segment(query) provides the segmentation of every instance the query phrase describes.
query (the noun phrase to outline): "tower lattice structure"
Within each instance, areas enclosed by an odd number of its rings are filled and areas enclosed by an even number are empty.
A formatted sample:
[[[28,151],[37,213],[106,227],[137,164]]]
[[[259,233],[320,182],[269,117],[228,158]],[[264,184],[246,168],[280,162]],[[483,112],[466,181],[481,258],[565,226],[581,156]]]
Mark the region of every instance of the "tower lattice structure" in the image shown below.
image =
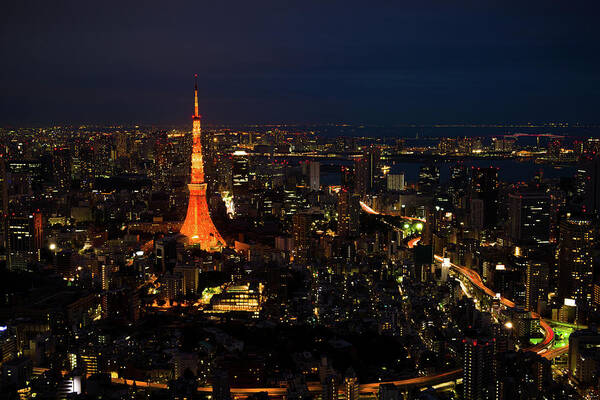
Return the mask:
[[[206,198],[207,185],[204,180],[204,172],[201,137],[202,137],[201,126],[201,116],[199,115],[197,82],[195,85],[195,96],[193,122],[193,146],[191,158],[191,182],[188,186],[189,190],[189,200],[186,218],[179,232],[186,236],[189,245],[199,245],[203,250],[212,251],[219,251],[225,246],[225,242],[215,226],[210,216]]]

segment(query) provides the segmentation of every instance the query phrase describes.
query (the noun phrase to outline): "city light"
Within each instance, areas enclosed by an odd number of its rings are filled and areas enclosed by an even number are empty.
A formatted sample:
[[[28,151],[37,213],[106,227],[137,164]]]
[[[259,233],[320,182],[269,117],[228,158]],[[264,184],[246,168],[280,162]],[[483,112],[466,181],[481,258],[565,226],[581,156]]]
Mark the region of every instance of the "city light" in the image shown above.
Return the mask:
[[[600,243],[600,96],[600,61],[594,56],[600,31],[595,5],[536,3],[516,4],[498,6],[482,3],[470,8],[406,3],[385,5],[298,3],[292,11],[259,3],[237,2],[218,8],[197,1],[160,8],[151,3],[106,13],[99,4],[13,6],[3,20],[3,105],[0,110],[0,277],[4,284],[0,305],[1,388],[6,398],[33,399],[76,397],[251,399],[392,400],[422,397],[464,399],[600,399],[600,275],[597,265]],[[537,18],[532,9],[563,18]],[[199,68],[191,91],[191,68]]]

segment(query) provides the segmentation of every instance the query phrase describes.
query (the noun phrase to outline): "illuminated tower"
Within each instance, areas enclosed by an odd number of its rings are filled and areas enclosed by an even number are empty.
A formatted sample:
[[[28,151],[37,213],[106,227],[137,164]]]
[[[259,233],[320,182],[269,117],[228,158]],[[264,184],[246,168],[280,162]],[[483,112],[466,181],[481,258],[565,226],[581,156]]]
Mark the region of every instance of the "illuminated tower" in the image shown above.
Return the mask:
[[[189,200],[187,214],[181,229],[180,233],[186,236],[190,245],[199,245],[203,250],[212,251],[219,251],[224,247],[225,242],[214,225],[210,216],[206,199],[206,195],[207,185],[204,180],[204,173],[202,153],[201,134],[201,118],[198,112],[198,101],[197,82],[195,85],[195,104],[193,120],[193,146],[191,164],[191,182],[188,186],[189,188]]]

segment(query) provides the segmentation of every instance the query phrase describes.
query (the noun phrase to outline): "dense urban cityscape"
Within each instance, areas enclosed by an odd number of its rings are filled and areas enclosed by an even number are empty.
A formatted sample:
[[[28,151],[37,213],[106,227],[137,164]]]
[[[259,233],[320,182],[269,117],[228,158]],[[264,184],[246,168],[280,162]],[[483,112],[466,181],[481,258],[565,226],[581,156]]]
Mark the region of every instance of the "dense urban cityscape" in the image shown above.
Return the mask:
[[[600,400],[600,2],[425,0],[416,2],[305,0],[301,2],[114,1],[24,1],[3,1],[0,18],[0,400]]]
[[[423,137],[418,126],[414,137],[367,136],[378,127],[344,125],[212,127],[202,129],[196,86],[192,130],[129,126],[66,126],[2,129],[1,183],[3,216],[1,339],[3,392],[19,398],[232,398],[409,399],[538,399],[597,398],[600,367],[600,280],[597,218],[600,208],[600,139],[527,131],[592,131],[597,128],[564,124],[453,127],[473,132],[495,129],[513,132],[495,136]]]

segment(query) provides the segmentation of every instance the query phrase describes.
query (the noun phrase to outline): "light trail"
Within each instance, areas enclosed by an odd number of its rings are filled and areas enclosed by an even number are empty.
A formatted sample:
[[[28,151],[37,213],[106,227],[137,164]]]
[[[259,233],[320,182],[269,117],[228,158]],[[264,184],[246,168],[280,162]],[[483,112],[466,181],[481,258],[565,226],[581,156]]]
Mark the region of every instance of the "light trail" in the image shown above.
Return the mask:
[[[421,218],[404,216],[400,215],[388,214],[383,214],[375,210],[362,201],[358,201],[362,209],[367,213],[373,215],[385,215],[390,216],[399,217],[403,219],[425,223],[426,221],[425,219]]]
[[[414,247],[421,239],[420,235],[419,237],[414,238],[410,240],[407,244],[408,248],[414,248]]]
[[[496,298],[496,293],[485,285],[484,284],[479,274],[472,269],[464,267],[451,263],[450,266],[468,279],[473,284],[486,293],[490,297]],[[539,314],[532,312],[532,316],[540,320],[540,325],[545,333],[544,340],[536,345],[525,349],[527,351],[535,351],[536,353],[540,353],[554,340],[555,334],[553,330],[547,322],[543,320]],[[515,302],[500,296],[499,299],[502,304],[509,308],[515,308]],[[434,255],[435,260],[439,262],[443,262],[443,257],[438,255]]]
[[[377,393],[381,384],[393,384],[400,388],[419,387],[438,385],[459,380],[463,374],[462,368],[437,374],[400,380],[369,383],[359,385],[359,393]],[[551,359],[559,356],[568,352],[568,345],[547,351],[546,347],[554,340],[555,334],[553,330],[547,322],[543,320],[539,314],[532,312],[532,317],[540,319],[540,326],[544,329],[545,335],[543,341],[531,347],[522,350],[540,353],[544,358]],[[485,285],[477,272],[469,268],[450,263],[452,268],[467,278],[473,284],[489,296],[496,299],[496,293]],[[235,396],[242,397],[261,392],[265,392],[270,396],[285,396],[287,391],[286,387],[263,387],[261,388],[231,388],[231,393]],[[167,384],[156,383],[118,378],[112,378],[112,382],[132,386],[166,389]],[[307,386],[310,392],[317,393],[322,392],[322,385],[317,382],[308,382]],[[514,308],[516,303],[500,295],[499,299],[502,304],[509,308]],[[368,206],[360,200],[360,205],[365,212],[375,215],[383,215]],[[418,237],[409,241],[409,248],[413,246],[422,238]],[[212,388],[207,386],[197,388],[201,392],[211,392]],[[434,254],[434,259],[439,262],[443,262],[443,257]],[[424,220],[408,217],[402,218],[413,219],[424,222]]]
[[[362,209],[369,214],[374,215],[380,215],[380,213],[376,211],[372,208],[362,201],[359,201],[359,203]]]

